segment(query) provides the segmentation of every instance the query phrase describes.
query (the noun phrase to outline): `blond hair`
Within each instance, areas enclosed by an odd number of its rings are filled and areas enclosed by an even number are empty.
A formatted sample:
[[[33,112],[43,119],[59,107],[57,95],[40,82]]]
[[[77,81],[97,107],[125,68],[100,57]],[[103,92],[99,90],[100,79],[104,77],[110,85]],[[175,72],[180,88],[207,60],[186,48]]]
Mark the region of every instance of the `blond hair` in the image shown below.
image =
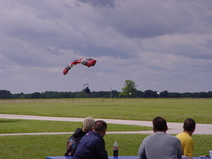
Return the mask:
[[[83,122],[83,123],[82,127],[85,132],[91,131],[93,126],[94,126],[95,120],[94,119],[90,117],[86,117]]]

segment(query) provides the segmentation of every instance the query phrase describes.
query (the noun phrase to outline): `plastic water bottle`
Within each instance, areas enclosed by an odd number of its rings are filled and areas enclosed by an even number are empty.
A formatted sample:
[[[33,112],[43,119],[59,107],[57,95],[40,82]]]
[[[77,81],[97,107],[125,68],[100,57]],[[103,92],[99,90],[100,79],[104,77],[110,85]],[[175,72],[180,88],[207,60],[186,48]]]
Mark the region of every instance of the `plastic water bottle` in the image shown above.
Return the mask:
[[[115,141],[113,145],[113,156],[118,156],[118,152],[119,146],[118,148],[118,143],[115,139]]]

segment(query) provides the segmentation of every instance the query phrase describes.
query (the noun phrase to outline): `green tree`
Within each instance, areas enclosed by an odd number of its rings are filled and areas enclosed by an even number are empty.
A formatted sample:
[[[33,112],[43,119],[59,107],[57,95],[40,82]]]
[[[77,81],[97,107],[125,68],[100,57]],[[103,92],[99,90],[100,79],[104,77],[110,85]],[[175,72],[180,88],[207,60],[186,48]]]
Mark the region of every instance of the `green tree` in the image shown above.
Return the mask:
[[[144,96],[146,98],[157,98],[158,96],[157,91],[150,90],[147,90],[143,93],[145,93]]]
[[[39,99],[41,95],[41,93],[39,92],[35,92],[31,94],[30,93],[30,97],[33,99]]]
[[[169,98],[169,93],[166,89],[165,91],[160,92],[160,97],[165,98]]]
[[[7,90],[0,90],[0,99],[10,99],[12,96],[11,92]]]
[[[137,91],[136,87],[137,87],[134,81],[130,80],[125,80],[124,87],[123,89],[122,87],[122,91],[119,95],[119,97],[134,97]]]

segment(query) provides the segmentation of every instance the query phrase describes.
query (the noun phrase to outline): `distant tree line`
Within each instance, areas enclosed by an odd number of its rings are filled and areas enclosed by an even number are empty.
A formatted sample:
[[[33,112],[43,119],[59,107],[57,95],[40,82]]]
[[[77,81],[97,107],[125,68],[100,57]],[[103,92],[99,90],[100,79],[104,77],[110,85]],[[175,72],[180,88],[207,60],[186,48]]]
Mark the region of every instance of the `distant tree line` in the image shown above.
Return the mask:
[[[115,90],[109,91],[93,91],[92,94],[91,98],[140,98],[212,98],[212,91],[206,92],[200,92],[190,93],[188,92],[184,93],[170,92],[166,91],[166,90],[161,92],[150,90],[142,91],[134,89],[132,93],[127,93],[123,91],[119,92]],[[58,98],[89,98],[88,94],[86,94],[83,90],[80,92],[59,92],[55,91],[37,92],[27,94],[23,93],[19,93],[13,94],[10,91],[6,90],[0,90],[0,99],[39,99]]]

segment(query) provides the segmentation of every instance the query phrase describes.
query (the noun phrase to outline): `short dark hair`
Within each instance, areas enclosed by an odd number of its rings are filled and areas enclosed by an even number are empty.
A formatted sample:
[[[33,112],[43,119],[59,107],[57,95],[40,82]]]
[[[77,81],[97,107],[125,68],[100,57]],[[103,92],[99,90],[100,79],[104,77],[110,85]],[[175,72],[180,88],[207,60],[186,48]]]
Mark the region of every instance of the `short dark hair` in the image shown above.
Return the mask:
[[[192,131],[195,130],[196,124],[194,120],[195,119],[189,118],[185,120],[184,123],[184,127],[183,125],[184,130],[188,131]]]
[[[107,128],[107,123],[105,121],[101,120],[97,120],[94,124],[94,130],[98,132],[102,132],[106,130]]]
[[[155,118],[154,118],[152,122],[153,122],[153,126],[154,130],[159,131],[167,131],[168,127],[167,128],[167,123],[165,119],[161,117],[157,117]]]

